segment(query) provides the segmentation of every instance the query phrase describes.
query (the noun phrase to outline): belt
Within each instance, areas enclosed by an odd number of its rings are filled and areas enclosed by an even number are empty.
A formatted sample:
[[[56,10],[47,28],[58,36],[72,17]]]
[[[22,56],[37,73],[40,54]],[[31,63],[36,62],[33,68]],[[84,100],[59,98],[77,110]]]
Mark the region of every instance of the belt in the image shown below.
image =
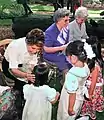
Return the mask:
[[[86,85],[91,85],[91,81],[89,80],[87,80]],[[96,86],[103,86],[103,83],[96,83]]]

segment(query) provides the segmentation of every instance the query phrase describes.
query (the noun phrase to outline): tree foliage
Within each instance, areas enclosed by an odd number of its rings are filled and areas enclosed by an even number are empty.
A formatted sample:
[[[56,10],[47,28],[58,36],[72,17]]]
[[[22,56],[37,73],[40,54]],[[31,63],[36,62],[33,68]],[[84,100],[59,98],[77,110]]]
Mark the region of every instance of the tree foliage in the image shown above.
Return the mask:
[[[22,9],[21,5],[17,4],[16,0],[0,0],[0,18],[6,18],[10,17],[19,16],[22,14],[23,14],[23,7]]]

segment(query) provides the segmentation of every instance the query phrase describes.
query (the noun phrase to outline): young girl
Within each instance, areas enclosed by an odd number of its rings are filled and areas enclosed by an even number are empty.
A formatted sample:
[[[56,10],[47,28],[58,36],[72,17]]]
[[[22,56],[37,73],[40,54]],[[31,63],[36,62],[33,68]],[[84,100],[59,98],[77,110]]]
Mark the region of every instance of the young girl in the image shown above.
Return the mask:
[[[33,84],[28,84],[23,87],[24,97],[26,101],[23,112],[22,119],[23,120],[35,120],[33,119],[40,120],[51,120],[51,106],[52,108],[51,104],[53,104],[58,100],[59,96],[59,92],[55,92],[57,91],[53,88],[51,88],[47,85],[45,85],[48,79],[48,73],[49,71],[47,65],[44,63],[42,63],[38,65],[34,68],[35,78],[36,76],[35,81],[36,79],[35,83],[35,87]]]
[[[66,49],[66,54],[68,59],[69,59],[73,66],[68,72],[66,75],[66,79],[62,90],[58,108],[57,120],[75,120],[76,118],[79,114],[81,107],[83,103],[84,98],[84,94],[88,95],[87,94],[87,90],[84,85],[85,85],[85,82],[90,73],[90,71],[86,63],[85,63],[87,58],[86,51],[84,49],[84,43],[80,41],[73,41],[75,42],[71,42]]]
[[[103,84],[102,72],[103,64],[102,66],[103,62],[101,55],[101,46],[97,39],[95,38],[97,37],[91,37],[89,40],[88,38],[86,42],[92,46],[92,49],[96,56],[94,58],[96,64],[94,69],[88,78],[88,79],[86,84],[88,89],[89,95],[89,99],[90,99],[89,101],[85,100],[82,108],[81,114],[82,116],[86,115],[90,116],[91,119],[94,120],[96,119],[96,111],[101,112],[103,111],[104,107],[103,88],[102,90]]]

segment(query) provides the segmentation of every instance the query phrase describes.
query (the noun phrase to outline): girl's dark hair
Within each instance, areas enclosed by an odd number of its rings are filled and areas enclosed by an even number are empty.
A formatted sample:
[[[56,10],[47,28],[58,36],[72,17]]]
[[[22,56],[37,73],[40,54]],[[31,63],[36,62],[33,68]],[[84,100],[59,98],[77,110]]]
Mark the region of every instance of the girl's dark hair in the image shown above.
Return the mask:
[[[70,43],[69,44],[66,49],[66,56],[72,55],[76,55],[80,61],[85,62],[87,58],[87,55],[85,50],[84,49],[84,42],[82,42],[78,40]]]
[[[92,57],[92,59],[90,59],[88,57],[87,62],[88,67],[90,70],[91,73],[94,68],[95,66],[95,61]]]
[[[99,64],[102,69],[103,65],[103,60],[101,54],[101,45],[96,36],[89,36],[91,37],[86,40],[86,41],[90,46],[91,44],[92,49],[96,56],[94,58]]]
[[[48,77],[49,71],[49,69],[47,65],[43,63],[40,63],[36,66],[35,66],[32,73],[35,74],[35,81],[34,85],[37,86],[41,86],[45,84],[47,84]]]

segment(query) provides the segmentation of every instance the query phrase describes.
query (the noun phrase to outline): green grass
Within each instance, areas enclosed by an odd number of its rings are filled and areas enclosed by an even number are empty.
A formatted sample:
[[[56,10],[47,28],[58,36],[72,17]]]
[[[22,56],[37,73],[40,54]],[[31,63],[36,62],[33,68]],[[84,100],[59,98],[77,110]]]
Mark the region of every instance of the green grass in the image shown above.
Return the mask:
[[[100,113],[97,112],[97,120],[103,120],[104,118],[104,112]]]
[[[31,9],[34,11],[42,11],[53,12],[54,10],[53,6],[45,5],[37,4],[33,4],[35,5],[31,5]]]
[[[0,26],[11,26],[12,22],[12,20],[10,19],[0,19]]]
[[[18,17],[23,16],[24,12],[23,6],[21,4],[17,4],[17,2],[12,0],[0,0],[0,9],[2,12],[2,6],[1,8],[2,4],[5,10],[3,12],[5,13],[3,14],[4,18],[8,17],[6,18],[11,17]],[[46,11],[46,15],[48,11],[48,16],[50,11],[51,12],[55,11],[54,10],[53,6],[48,5],[36,4],[32,4],[34,5],[29,5],[34,13],[35,14],[31,16],[35,16],[37,14],[41,14],[41,11],[45,13]],[[12,22],[8,19],[6,20],[4,20],[4,23],[1,19],[0,21],[0,25],[5,25],[3,26],[7,25],[10,25],[11,23]],[[89,14],[94,14],[92,15],[96,14],[95,15],[100,13],[102,11],[100,10],[89,10]],[[50,13],[51,14],[53,13]],[[2,17],[2,14],[1,15]]]
[[[38,4],[33,4],[35,5],[30,5],[31,9],[34,11],[45,11],[52,12],[54,10],[53,6],[46,5]],[[9,7],[12,3],[16,3],[17,5],[17,2],[12,0],[0,0],[0,9],[2,5],[6,5],[4,6]],[[89,14],[99,14],[101,11],[102,10],[89,10]]]
[[[0,0],[0,6],[5,4],[6,5],[10,5],[11,4],[13,0]]]
[[[88,10],[88,13],[91,14],[98,14],[103,10]]]

